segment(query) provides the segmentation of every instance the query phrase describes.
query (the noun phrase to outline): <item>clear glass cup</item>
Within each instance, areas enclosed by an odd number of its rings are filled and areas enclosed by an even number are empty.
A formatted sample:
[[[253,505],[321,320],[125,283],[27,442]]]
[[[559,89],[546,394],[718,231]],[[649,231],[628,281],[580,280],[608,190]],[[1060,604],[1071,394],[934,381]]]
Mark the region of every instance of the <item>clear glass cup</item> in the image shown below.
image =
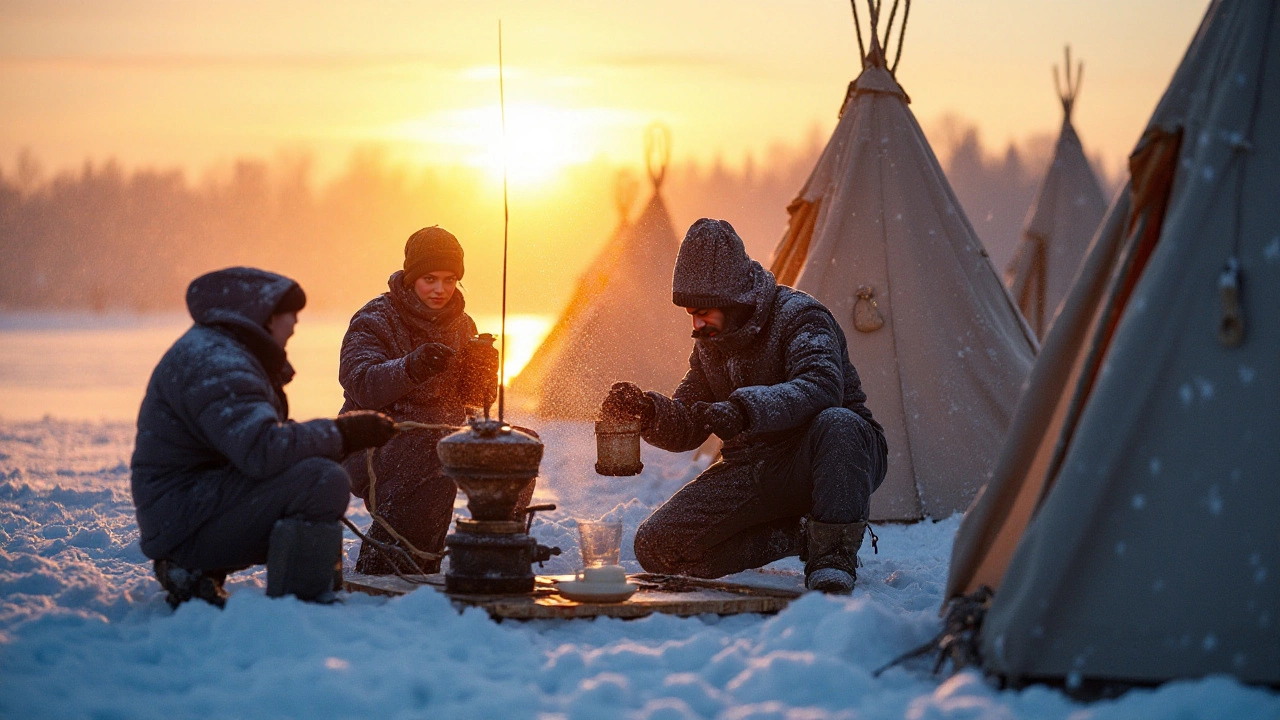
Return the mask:
[[[584,568],[596,568],[619,565],[622,533],[622,521],[581,521],[577,523],[579,533],[580,547]]]

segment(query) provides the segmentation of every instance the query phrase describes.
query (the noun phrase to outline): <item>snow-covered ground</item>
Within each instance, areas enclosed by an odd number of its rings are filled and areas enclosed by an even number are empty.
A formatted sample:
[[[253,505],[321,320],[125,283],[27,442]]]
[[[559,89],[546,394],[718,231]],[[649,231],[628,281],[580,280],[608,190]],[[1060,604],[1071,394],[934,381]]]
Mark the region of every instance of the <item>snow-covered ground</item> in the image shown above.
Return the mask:
[[[1175,683],[1092,704],[1074,703],[1055,690],[996,691],[974,672],[936,679],[922,662],[872,677],[873,669],[933,635],[957,517],[938,523],[879,527],[880,554],[864,548],[858,588],[850,599],[806,595],[776,616],[678,618],[659,616],[638,620],[494,622],[477,609],[460,613],[430,588],[396,599],[351,595],[342,605],[320,606],[263,597],[263,570],[234,575],[225,611],[195,601],[171,612],[139,549],[128,489],[128,460],[134,439],[130,411],[110,420],[0,419],[0,717],[115,718],[119,717],[762,718],[1280,718],[1280,695],[1219,678]],[[637,523],[702,467],[690,457],[645,448],[646,471],[638,478],[601,478],[592,473],[593,441],[587,424],[532,422],[547,446],[537,499],[557,502],[559,510],[539,517],[534,534],[566,550],[546,571],[571,572],[578,557],[573,519],[616,515],[625,523],[624,562],[634,563],[629,544]],[[771,582],[799,583],[799,563],[792,559],[767,568]],[[351,514],[361,526],[370,518],[354,503]],[[19,415],[0,405],[0,417]]]

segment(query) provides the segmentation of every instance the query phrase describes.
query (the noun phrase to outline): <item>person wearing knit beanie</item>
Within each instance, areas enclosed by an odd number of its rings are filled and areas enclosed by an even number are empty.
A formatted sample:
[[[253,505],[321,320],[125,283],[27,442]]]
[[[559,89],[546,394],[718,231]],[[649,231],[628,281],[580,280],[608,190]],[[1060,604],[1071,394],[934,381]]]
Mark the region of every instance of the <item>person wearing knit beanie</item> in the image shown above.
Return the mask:
[[[489,338],[477,337],[477,325],[465,310],[465,296],[456,288],[465,271],[463,247],[453,234],[436,225],[415,231],[405,244],[403,267],[390,275],[386,292],[370,301],[353,316],[340,353],[339,381],[344,391],[343,413],[360,410],[380,411],[397,420],[437,425],[461,425],[470,415],[480,415],[497,396],[499,354]],[[440,553],[452,517],[456,486],[445,474],[434,447],[442,435],[436,431],[399,433],[374,457],[372,478],[363,455],[348,458],[344,465],[351,476],[351,491],[412,546],[427,552]],[[355,571],[375,575],[419,571],[403,565],[401,559],[378,549],[378,542],[395,545],[400,542],[378,522],[368,532],[374,543],[362,543]],[[376,477],[376,506],[372,505],[371,479]],[[438,561],[421,566],[430,573],[438,569]]]
[[[464,276],[464,250],[454,234],[438,226],[431,226],[417,231],[410,236],[405,245],[405,250],[403,282],[410,288],[420,277],[432,272],[444,270],[451,271],[459,281]]]
[[[642,438],[652,446],[676,453],[697,449],[713,433],[723,440],[722,458],[677,492],[638,527],[634,541],[635,558],[647,572],[714,578],[758,567],[797,553],[805,560],[806,587],[823,592],[849,594],[856,580],[857,555],[869,515],[871,494],[883,483],[887,466],[887,446],[882,429],[870,412],[842,330],[831,312],[812,296],[778,284],[772,274],[747,255],[743,241],[727,221],[705,218],[693,223],[682,242],[673,272],[672,300],[692,317],[694,345],[687,374],[670,397],[627,382],[615,383],[601,405],[601,417],[638,419]]]

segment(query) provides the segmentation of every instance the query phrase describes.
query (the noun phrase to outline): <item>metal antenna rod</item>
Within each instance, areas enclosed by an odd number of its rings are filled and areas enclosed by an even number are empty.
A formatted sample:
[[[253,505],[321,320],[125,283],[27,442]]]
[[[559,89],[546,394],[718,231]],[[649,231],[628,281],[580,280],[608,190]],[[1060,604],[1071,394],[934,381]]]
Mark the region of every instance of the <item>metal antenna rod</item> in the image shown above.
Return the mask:
[[[502,46],[502,31],[501,20],[498,20],[498,29],[499,81],[500,85],[500,107],[502,126],[503,190],[503,204],[504,214],[501,331],[498,400],[498,419],[501,423],[504,419],[505,399],[505,349],[507,336],[505,330],[507,310],[508,241],[509,221],[508,188],[508,163],[507,140],[505,117],[505,101]]]

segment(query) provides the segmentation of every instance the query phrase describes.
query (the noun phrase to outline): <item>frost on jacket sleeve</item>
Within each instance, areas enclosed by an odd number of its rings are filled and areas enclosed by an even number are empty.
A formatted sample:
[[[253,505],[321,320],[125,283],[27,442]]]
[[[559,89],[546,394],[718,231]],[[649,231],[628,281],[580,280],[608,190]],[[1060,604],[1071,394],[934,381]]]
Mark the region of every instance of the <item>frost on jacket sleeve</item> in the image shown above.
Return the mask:
[[[645,394],[654,401],[655,412],[653,420],[642,433],[643,439],[651,445],[670,452],[681,452],[693,450],[702,445],[710,435],[710,431],[697,425],[690,411],[695,402],[714,402],[715,398],[708,383],[695,350],[691,355],[689,369],[671,398],[652,391]]]
[[[795,325],[795,330],[783,341],[787,381],[769,386],[749,386],[736,389],[729,398],[738,400],[746,409],[749,419],[747,430],[753,433],[777,432],[792,429],[808,423],[822,410],[842,405],[844,389],[843,361],[835,319],[827,312],[817,307],[803,313]]]
[[[274,401],[274,390],[257,368],[233,366],[192,383],[184,394],[188,416],[194,418],[207,442],[240,471],[252,479],[264,479],[277,475],[303,460],[312,457],[336,458],[341,454],[342,439],[333,420],[321,419],[300,423],[289,420],[281,422]]]
[[[339,381],[344,390],[361,409],[384,410],[417,387],[408,374],[405,357],[392,357],[387,344],[381,339],[379,331],[390,334],[391,328],[375,313],[365,308],[354,318],[344,338],[340,355]]]

